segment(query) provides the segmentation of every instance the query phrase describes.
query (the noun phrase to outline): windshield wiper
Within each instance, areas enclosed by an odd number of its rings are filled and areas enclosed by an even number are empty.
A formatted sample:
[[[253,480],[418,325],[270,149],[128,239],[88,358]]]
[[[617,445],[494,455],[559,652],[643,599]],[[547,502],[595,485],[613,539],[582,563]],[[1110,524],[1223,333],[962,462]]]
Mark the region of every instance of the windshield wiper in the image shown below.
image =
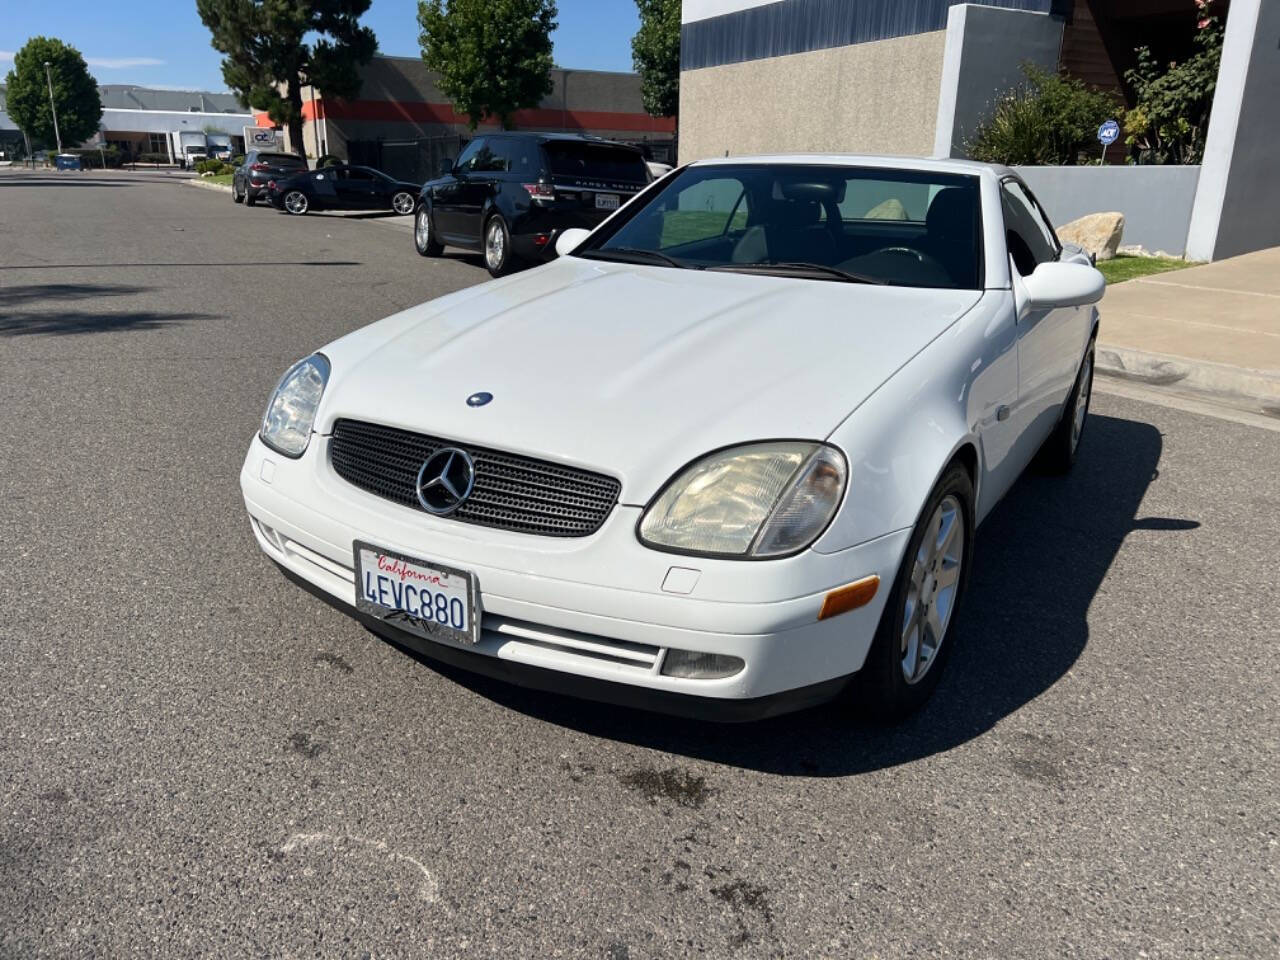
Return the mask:
[[[854,273],[831,266],[808,262],[767,262],[760,263],[724,264],[706,268],[710,270],[730,272],[759,273],[781,272],[786,273],[817,273],[847,282],[880,285],[885,285],[885,280],[867,275]]]
[[[592,259],[597,259],[628,263],[657,261],[678,268],[688,268],[687,264],[660,252],[656,251],[633,248],[606,248],[602,249],[594,249],[575,253],[576,256]]]

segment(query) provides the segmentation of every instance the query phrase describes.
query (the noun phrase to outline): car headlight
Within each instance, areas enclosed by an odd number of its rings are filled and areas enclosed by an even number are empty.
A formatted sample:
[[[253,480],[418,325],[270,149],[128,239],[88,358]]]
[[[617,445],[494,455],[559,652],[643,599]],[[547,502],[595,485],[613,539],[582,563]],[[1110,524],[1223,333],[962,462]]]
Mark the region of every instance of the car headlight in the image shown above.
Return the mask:
[[[293,458],[300,457],[307,448],[318,406],[330,374],[330,363],[326,357],[317,353],[297,362],[285,373],[270,400],[261,425],[260,436],[263,442],[281,454]]]
[[[641,541],[650,546],[679,552],[741,558],[769,558],[794,553],[808,546],[824,531],[839,506],[845,486],[847,470],[844,456],[837,449],[817,442],[781,441],[740,446],[719,451],[693,463],[674,478],[646,511],[637,530]]]

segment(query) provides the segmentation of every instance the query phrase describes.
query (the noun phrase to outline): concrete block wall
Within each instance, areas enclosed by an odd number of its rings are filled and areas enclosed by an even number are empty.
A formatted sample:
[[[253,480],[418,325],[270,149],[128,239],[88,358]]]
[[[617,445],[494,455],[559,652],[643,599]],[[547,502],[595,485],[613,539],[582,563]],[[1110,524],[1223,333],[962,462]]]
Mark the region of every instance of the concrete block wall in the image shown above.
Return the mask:
[[[1119,210],[1126,217],[1122,246],[1139,245],[1149,252],[1161,251],[1180,257],[1186,252],[1188,232],[1200,174],[1199,166],[1036,166],[1015,168],[1045,208],[1055,228],[1087,214]]]

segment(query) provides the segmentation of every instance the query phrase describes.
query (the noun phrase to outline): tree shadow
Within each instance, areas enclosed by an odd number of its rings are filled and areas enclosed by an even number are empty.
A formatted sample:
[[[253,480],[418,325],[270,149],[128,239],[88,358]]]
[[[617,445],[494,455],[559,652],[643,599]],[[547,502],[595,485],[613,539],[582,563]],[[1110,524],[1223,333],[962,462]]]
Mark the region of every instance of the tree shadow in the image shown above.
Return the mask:
[[[139,181],[132,179],[93,177],[93,179],[74,179],[79,172],[69,171],[63,176],[7,176],[0,179],[0,187],[67,187],[71,188],[109,186],[139,186]]]
[[[122,284],[54,283],[0,287],[0,337],[71,335],[157,328],[185,321],[211,318],[210,314],[183,312],[131,311],[112,312],[62,309],[60,304],[82,300],[96,300],[142,293],[148,288]]]
[[[978,531],[970,588],[951,640],[955,645],[945,676],[931,701],[921,712],[896,727],[881,727],[850,717],[847,710],[834,705],[744,726],[701,723],[527,690],[414,655],[419,660],[478,693],[520,713],[596,736],[719,763],[784,775],[846,776],[906,763],[954,748],[980,735],[1052,687],[1075,663],[1089,642],[1088,609],[1125,538],[1132,530],[1183,531],[1198,528],[1196,520],[1136,516],[1147,487],[1156,476],[1163,442],[1158,429],[1146,423],[1092,415],[1075,470],[1068,477],[1024,476]]]

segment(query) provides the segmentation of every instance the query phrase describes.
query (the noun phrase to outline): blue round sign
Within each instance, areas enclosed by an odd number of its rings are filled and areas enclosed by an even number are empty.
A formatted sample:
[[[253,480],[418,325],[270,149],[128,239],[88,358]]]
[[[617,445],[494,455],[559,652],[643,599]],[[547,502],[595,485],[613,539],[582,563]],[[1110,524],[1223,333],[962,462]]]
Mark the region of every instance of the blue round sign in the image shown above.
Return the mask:
[[[1118,139],[1120,131],[1118,123],[1113,119],[1105,121],[1099,128],[1097,136],[1099,141],[1104,145],[1109,145]]]

